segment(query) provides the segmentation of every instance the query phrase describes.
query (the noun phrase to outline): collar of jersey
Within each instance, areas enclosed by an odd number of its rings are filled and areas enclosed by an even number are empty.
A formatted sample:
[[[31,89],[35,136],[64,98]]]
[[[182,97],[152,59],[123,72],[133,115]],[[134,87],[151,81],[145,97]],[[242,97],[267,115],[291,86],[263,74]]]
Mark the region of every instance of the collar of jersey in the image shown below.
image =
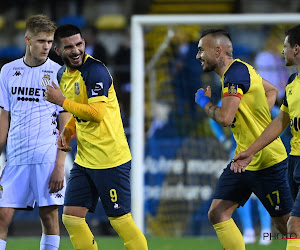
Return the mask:
[[[39,64],[40,65],[31,66],[27,64],[26,65],[25,59],[25,55],[23,58],[23,63],[28,67],[33,68],[38,67],[46,63],[48,59],[48,56],[46,59],[43,63]]]

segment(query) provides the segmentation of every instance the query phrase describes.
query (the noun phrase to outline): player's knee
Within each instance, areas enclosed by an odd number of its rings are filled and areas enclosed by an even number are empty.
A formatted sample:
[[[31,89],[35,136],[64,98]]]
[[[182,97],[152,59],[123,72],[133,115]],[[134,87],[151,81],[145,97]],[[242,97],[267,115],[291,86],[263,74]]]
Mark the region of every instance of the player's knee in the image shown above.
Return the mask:
[[[83,223],[83,218],[73,216],[62,214],[62,221],[64,225],[66,228],[67,229],[73,226],[74,225],[78,225],[82,223]]]
[[[211,207],[208,212],[208,218],[212,224],[215,224],[219,222],[218,217],[219,219],[219,214],[216,208],[213,208]]]
[[[75,249],[86,250],[96,250],[98,249],[97,244],[92,233],[91,232],[84,218],[73,216],[63,214],[62,217],[62,221],[68,232],[73,245]]]
[[[211,207],[208,212],[208,217],[211,223],[214,224],[220,223],[220,222],[229,220],[230,218],[231,220],[231,214],[223,210],[218,207]]]
[[[118,229],[121,223],[122,225],[124,221],[125,222],[131,219],[132,219],[131,215],[129,212],[128,214],[120,215],[122,216],[112,217],[108,217],[113,228],[118,232]]]
[[[146,250],[148,249],[147,242],[146,238],[136,225],[133,220],[130,212],[126,214],[121,216],[113,217],[109,217],[110,222],[113,227],[118,233],[124,242],[126,249],[131,250]]]
[[[14,211],[16,210],[9,208],[1,208],[0,211],[0,233],[5,232],[7,233],[8,228],[11,223],[13,217],[14,215]]]
[[[299,217],[291,216],[288,221],[287,225],[287,229],[289,235],[290,234],[300,235],[300,219]]]

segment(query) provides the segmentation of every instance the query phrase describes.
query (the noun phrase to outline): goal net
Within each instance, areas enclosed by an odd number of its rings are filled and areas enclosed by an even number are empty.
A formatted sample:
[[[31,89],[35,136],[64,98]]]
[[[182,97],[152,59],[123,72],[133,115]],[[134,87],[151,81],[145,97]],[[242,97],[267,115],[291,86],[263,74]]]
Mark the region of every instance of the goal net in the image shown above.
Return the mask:
[[[149,235],[162,236],[206,235],[212,234],[213,229],[207,218],[207,214],[213,192],[218,178],[222,171],[228,164],[234,145],[231,139],[231,131],[227,128],[221,129],[217,127],[195,103],[194,96],[198,88],[210,85],[212,89],[212,102],[217,104],[221,96],[221,84],[218,76],[214,73],[203,73],[200,63],[196,60],[197,46],[201,31],[208,28],[223,28],[230,32],[234,45],[233,50],[234,58],[239,58],[253,65],[256,69],[271,72],[282,71],[278,67],[272,66],[268,54],[276,54],[278,60],[282,60],[280,53],[283,47],[285,29],[289,27],[300,23],[300,15],[292,14],[243,14],[235,15],[175,15],[133,16],[131,26],[132,37],[131,80],[132,84],[131,93],[131,139],[130,144],[133,157],[132,162],[132,212],[137,225]],[[275,84],[283,84],[283,88],[289,74],[283,62],[282,73],[283,82]],[[266,66],[258,63],[265,60]],[[266,52],[265,57],[259,52]]]

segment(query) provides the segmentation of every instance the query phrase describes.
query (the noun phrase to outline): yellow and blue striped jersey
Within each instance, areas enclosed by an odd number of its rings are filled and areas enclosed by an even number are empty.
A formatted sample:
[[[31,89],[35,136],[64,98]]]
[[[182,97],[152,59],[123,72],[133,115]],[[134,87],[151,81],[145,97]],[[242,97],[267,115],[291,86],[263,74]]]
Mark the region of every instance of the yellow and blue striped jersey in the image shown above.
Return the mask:
[[[115,167],[123,164],[131,160],[131,156],[129,148],[122,123],[119,105],[114,87],[112,78],[108,70],[103,63],[95,59],[89,55],[86,55],[82,66],[77,70],[68,73],[65,65],[58,71],[58,81],[61,89],[65,97],[78,103],[85,104],[100,102],[106,102],[106,113],[103,120],[99,123],[84,120],[74,116],[76,123],[77,149],[77,153],[75,161],[79,165],[87,168],[100,169]]]
[[[241,99],[237,112],[231,126],[232,131],[237,144],[235,155],[247,149],[262,133],[271,121],[271,117],[268,103],[262,81],[262,79],[252,66],[236,58],[224,73],[221,79],[222,85],[222,98],[229,96],[235,96]],[[278,138],[256,154],[251,163],[247,166],[246,170],[256,171],[270,167],[284,160],[287,156],[285,148],[280,138]]]
[[[294,74],[289,77],[288,83],[286,87],[285,95],[283,100],[283,104],[281,106],[281,110],[289,114],[290,120],[290,124],[292,136],[291,143],[290,141],[291,146],[291,150],[290,155],[299,156],[300,156],[300,97],[299,99],[300,92],[300,79],[296,72]]]

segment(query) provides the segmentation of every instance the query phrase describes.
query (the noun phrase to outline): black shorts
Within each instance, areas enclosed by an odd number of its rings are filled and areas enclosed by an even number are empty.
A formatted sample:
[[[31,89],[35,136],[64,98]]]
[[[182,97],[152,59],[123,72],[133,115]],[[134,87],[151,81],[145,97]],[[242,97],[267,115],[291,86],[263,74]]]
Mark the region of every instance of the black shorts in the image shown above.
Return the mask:
[[[131,161],[130,161],[120,166],[106,169],[93,169],[85,168],[74,163],[73,167],[70,172],[69,181],[67,185],[64,206],[71,206],[84,207],[88,208],[90,212],[95,212],[99,197],[100,199],[105,211],[106,215],[110,217],[120,216],[129,213],[131,210],[131,201],[130,178]]]
[[[227,167],[223,172],[218,182],[213,198],[218,199],[229,200],[237,203],[242,206],[246,203],[252,193],[253,192],[260,200],[272,217],[277,217],[285,215],[291,212],[293,204],[293,202],[287,178],[287,160],[285,160],[269,168],[257,171],[247,171],[240,173],[235,173],[229,169],[231,164],[230,162]]]
[[[293,199],[295,203],[294,204],[291,215],[293,216],[300,217],[300,196],[299,192],[300,182],[300,156],[294,156],[290,155],[289,157],[288,170],[289,178],[289,182]]]

